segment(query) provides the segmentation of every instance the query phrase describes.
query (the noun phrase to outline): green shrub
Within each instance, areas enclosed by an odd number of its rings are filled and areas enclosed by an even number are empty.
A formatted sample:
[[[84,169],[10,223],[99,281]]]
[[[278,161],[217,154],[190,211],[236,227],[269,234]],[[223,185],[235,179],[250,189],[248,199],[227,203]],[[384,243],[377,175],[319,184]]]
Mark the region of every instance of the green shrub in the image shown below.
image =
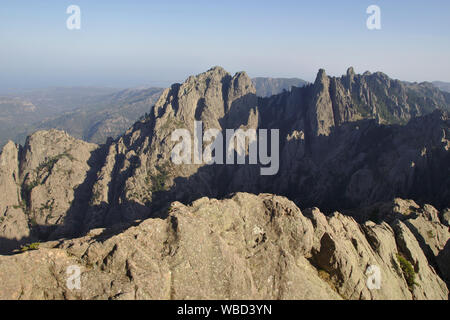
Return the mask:
[[[52,212],[53,212],[54,209],[54,205],[55,199],[50,199],[52,200],[48,200],[45,204],[41,204],[41,208],[40,206],[39,210],[41,214],[45,212],[45,211]]]
[[[150,176],[149,179],[146,179],[147,183],[150,182],[152,186],[151,189],[152,192],[157,192],[166,191],[168,188],[167,183],[169,172],[167,164],[162,166],[157,166],[157,174],[153,176]]]
[[[95,206],[93,205],[98,202],[101,198],[101,196],[102,196],[100,191],[96,189],[93,193],[93,194],[89,202],[90,207],[91,206]]]
[[[39,165],[36,170],[39,173],[46,169],[47,172],[51,172],[57,162],[61,159],[65,157],[72,161],[74,161],[74,157],[70,154],[68,152],[64,152],[64,153],[58,155],[50,158],[48,159],[44,162]]]
[[[36,220],[33,216],[33,218],[30,218],[29,223],[31,227],[34,227],[38,225]]]
[[[26,245],[22,246],[21,248],[21,252],[31,251],[34,250],[38,250],[39,248],[40,243],[36,242],[37,243],[33,243]]]
[[[416,284],[415,280],[416,274],[412,265],[407,259],[402,256],[398,254],[397,258],[399,262],[405,278],[410,289],[413,289]]]

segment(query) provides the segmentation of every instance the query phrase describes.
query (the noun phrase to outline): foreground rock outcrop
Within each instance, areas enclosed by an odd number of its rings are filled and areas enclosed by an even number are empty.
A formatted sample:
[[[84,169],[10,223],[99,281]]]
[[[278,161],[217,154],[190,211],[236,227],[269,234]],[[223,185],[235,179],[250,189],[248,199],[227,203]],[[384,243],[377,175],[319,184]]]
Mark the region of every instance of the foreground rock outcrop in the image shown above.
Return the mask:
[[[393,224],[368,222],[360,225],[353,219],[336,212],[328,218],[316,208],[301,211],[294,203],[285,198],[266,194],[256,195],[240,193],[229,199],[221,200],[201,198],[188,207],[178,202],[172,203],[166,219],[150,219],[136,223],[127,229],[93,230],[85,237],[66,241],[42,243],[38,249],[11,256],[0,256],[0,299],[448,299],[448,289],[433,267],[429,265],[417,240],[406,223],[396,220]],[[69,266],[78,266],[81,271],[81,288],[70,290],[67,285]],[[368,278],[367,271],[370,266],[378,266],[382,283],[378,290],[370,290],[367,285]],[[409,285],[400,258],[414,267],[414,284]]]

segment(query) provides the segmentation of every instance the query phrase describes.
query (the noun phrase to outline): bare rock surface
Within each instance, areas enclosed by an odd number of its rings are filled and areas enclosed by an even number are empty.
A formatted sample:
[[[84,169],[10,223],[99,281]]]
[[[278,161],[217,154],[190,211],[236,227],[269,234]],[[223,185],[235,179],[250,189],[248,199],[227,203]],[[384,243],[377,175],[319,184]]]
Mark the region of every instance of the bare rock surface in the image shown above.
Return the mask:
[[[23,240],[30,235],[30,231],[27,218],[20,205],[20,192],[21,194],[18,162],[19,154],[19,147],[12,142],[8,142],[4,147],[0,157],[0,245],[0,254],[16,248],[18,244],[23,244]]]
[[[187,206],[177,202],[171,204],[167,219],[147,219],[121,232],[103,229],[93,230],[86,237],[60,242],[41,243],[39,249],[11,256],[0,256],[0,282],[2,286],[1,299],[268,299],[447,299],[449,290],[429,265],[415,238],[403,223],[399,223],[393,228],[386,224],[368,223],[362,226],[354,220],[339,213],[326,217],[317,208],[306,210],[304,215],[294,203],[285,198],[268,194],[255,195],[240,193],[229,199],[221,200],[202,198]],[[397,259],[399,252],[411,260],[417,273],[417,285],[409,288]],[[78,265],[81,271],[81,290],[67,288],[67,266]],[[371,265],[379,266],[382,286],[377,290],[368,290],[366,270]]]
[[[62,131],[52,130],[50,131],[40,131],[28,137],[24,147],[18,148],[12,142],[6,145],[0,157],[0,171],[1,179],[0,188],[2,195],[0,202],[0,212],[3,216],[0,222],[0,252],[7,252],[12,248],[17,249],[18,245],[35,240],[48,237],[59,227],[69,228],[73,234],[77,226],[74,220],[74,216],[82,214],[74,209],[76,192],[79,197],[83,190],[83,185],[86,181],[87,174],[90,169],[89,161],[99,146],[75,139]],[[90,195],[83,195],[83,199],[88,201]]]

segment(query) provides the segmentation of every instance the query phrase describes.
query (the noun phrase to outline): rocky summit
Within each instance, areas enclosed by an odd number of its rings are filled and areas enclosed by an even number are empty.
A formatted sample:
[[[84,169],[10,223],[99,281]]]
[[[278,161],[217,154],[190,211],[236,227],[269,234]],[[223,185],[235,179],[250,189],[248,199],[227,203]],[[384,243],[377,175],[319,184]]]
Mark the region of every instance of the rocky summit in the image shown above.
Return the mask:
[[[427,83],[407,83],[392,79],[380,72],[357,75],[351,67],[342,77],[328,77],[324,69],[319,71],[315,82],[270,96],[258,97],[254,84],[244,71],[232,75],[219,66],[165,90],[150,111],[121,136],[102,145],[80,141],[59,130],[39,131],[29,136],[23,146],[8,142],[0,155],[0,298],[9,299],[388,299],[448,299],[450,253],[449,249],[450,175],[450,95]],[[225,134],[227,130],[279,130],[279,171],[273,176],[260,176],[260,165],[187,163],[176,165],[170,160],[176,142],[171,139],[174,130],[183,129],[195,136],[195,121],[202,121],[204,131],[212,129]],[[67,269],[75,265],[81,270],[80,289],[67,286]],[[246,161],[249,157],[249,144],[245,143]]]

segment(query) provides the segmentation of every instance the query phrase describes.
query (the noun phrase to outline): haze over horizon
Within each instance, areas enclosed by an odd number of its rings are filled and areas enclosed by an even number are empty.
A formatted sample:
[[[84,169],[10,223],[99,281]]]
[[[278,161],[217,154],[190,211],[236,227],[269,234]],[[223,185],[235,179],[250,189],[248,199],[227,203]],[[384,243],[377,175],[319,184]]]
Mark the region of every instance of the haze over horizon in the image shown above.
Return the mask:
[[[450,82],[450,62],[448,58],[450,22],[447,16],[450,6],[448,1],[435,0],[426,2],[369,0],[359,1],[324,1],[319,4],[302,1],[269,1],[262,3],[253,0],[242,3],[235,1],[224,3],[205,1],[174,1],[170,3],[131,1],[56,1],[45,0],[31,3],[3,1],[0,12],[1,68],[0,88],[2,92],[9,88],[39,88],[53,86],[92,86],[131,87],[146,85],[165,87],[175,82],[181,82],[192,74],[198,74],[218,64],[231,73],[244,70],[252,77],[295,77],[313,81],[319,68],[324,68],[329,75],[341,76],[352,65],[357,73],[382,71],[391,77],[406,81],[416,82],[440,80]],[[369,31],[366,27],[366,8],[373,3],[381,7],[382,30]],[[70,31],[66,28],[67,8],[71,3],[81,7],[81,30]]]

